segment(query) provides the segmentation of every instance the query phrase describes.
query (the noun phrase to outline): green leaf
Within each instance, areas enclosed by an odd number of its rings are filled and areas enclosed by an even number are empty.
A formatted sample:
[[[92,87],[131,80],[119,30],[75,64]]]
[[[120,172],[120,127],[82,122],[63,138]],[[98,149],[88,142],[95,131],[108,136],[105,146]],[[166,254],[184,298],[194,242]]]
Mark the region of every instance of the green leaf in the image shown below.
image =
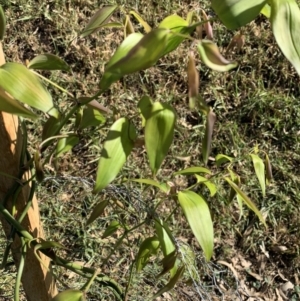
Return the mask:
[[[161,263],[163,267],[163,270],[156,276],[159,277],[160,277],[170,271],[175,267],[176,261],[178,261],[178,253],[175,249],[174,251],[166,256],[162,259]]]
[[[146,120],[150,117],[151,113],[151,110],[153,103],[152,99],[148,96],[146,95],[142,97],[139,102],[138,105],[139,110],[142,116],[142,125],[145,126]]]
[[[156,102],[152,105],[149,117],[146,121],[145,128],[145,143],[146,149],[150,164],[151,169],[153,174],[156,175],[164,159],[168,152],[170,146],[173,140],[176,117],[175,113],[173,109],[170,105]]]
[[[121,169],[130,153],[133,147],[136,136],[134,125],[125,118],[120,118],[114,123],[110,129],[103,147],[99,161],[94,192],[96,193],[100,191],[113,181]]]
[[[261,13],[262,14],[269,19],[270,19],[271,15],[271,6],[268,4],[267,4],[262,8]]]
[[[149,33],[151,31],[151,27],[149,25],[136,11],[132,10],[129,13],[134,16],[139,23],[143,26],[146,33]]]
[[[207,116],[206,126],[205,131],[205,135],[202,144],[202,153],[204,164],[207,165],[208,160],[211,149],[211,145],[213,132],[214,125],[216,120],[216,116],[214,112],[213,112],[211,108]]]
[[[229,161],[230,162],[234,161],[233,160],[233,158],[223,154],[218,154],[215,159],[216,159],[216,163],[217,167],[219,167],[223,164]]]
[[[156,293],[152,298],[152,300],[156,299],[164,293],[174,288],[174,287],[179,280],[182,276],[184,272],[185,268],[184,266],[181,266],[176,272],[174,275],[167,284]]]
[[[28,66],[26,66],[30,69],[50,70],[61,70],[68,71],[70,68],[66,62],[57,56],[52,54],[49,54],[45,53],[47,54],[42,54],[37,56],[29,62]]]
[[[272,172],[272,168],[270,160],[268,155],[266,153],[265,155],[265,159],[266,175],[266,183],[268,186],[273,178]]]
[[[93,33],[102,27],[106,24],[113,13],[117,8],[119,6],[115,5],[111,5],[113,6],[105,6],[99,10],[97,12],[90,20],[85,28],[81,33],[81,37],[85,37]]]
[[[78,136],[74,135],[70,135],[70,136],[64,138],[60,138],[57,144],[56,151],[56,156],[58,157],[72,149],[74,146],[78,144],[79,140]]]
[[[137,44],[131,45],[131,48],[126,47],[125,52],[128,52],[124,57],[124,48],[121,52],[117,50],[118,54],[117,58],[121,57],[120,59],[112,58],[113,62],[109,62],[107,67],[100,82],[100,88],[105,91],[110,85],[125,75],[129,74],[146,69],[154,65],[162,55],[165,49],[167,37],[169,32],[169,30],[157,28],[153,30],[144,36]],[[135,33],[129,35],[122,44],[128,39],[136,41],[137,37]],[[128,42],[126,45],[129,46]]]
[[[53,301],[84,301],[85,299],[84,292],[83,292],[79,290],[71,289],[70,289],[63,291],[56,295],[52,300]]]
[[[92,126],[98,126],[105,123],[106,119],[105,118],[99,111],[88,105],[84,108],[84,109],[82,113],[81,121],[79,125],[79,129],[83,129]]]
[[[58,117],[50,116],[46,122],[43,127],[42,135],[42,139],[43,141],[58,134],[59,134],[59,130],[61,125],[61,116],[59,115]]]
[[[167,184],[163,183],[162,184],[154,180],[150,179],[130,179],[127,181],[131,181],[140,183],[153,186],[159,188],[162,192],[167,193],[169,192],[170,188]]]
[[[211,5],[213,9],[218,16],[226,27],[231,30],[236,29],[247,24],[253,20],[258,16],[260,12],[267,2],[267,0],[250,0],[252,1],[246,0],[212,0]]]
[[[172,234],[166,223],[164,222],[160,219],[155,219],[155,224],[156,234],[159,240],[162,251],[165,257],[169,254],[173,252],[175,249],[174,242],[173,244]]]
[[[213,226],[210,213],[208,206],[202,197],[194,192],[192,191],[186,190],[178,192],[178,199],[190,226],[193,232],[205,255],[207,262],[211,258],[213,251],[213,241],[214,237],[213,230]]]
[[[220,53],[220,52],[216,44],[209,40],[201,40],[197,45],[198,50],[202,60],[205,65],[213,70],[221,72],[229,71],[230,70],[237,67],[237,63],[226,60]]]
[[[271,10],[271,21],[273,33],[278,44],[281,50],[285,56],[290,62],[294,67],[300,76],[300,35],[299,31],[300,25],[300,10],[298,4],[293,0],[270,0]]]
[[[228,167],[228,169],[230,173],[231,179],[239,188],[241,184],[240,176],[235,173],[230,169]],[[231,203],[235,196],[237,196],[237,194],[235,190],[231,187],[230,191],[229,196],[228,204]],[[240,196],[238,199],[239,202],[240,198]]]
[[[261,213],[257,208],[256,206],[244,192],[233,182],[228,178],[226,176],[225,179],[229,184],[236,192],[236,193],[240,195],[240,196],[248,207],[257,215],[260,220],[264,225],[267,229],[267,227],[266,223]]]
[[[141,244],[139,250],[136,260],[136,268],[137,272],[140,272],[145,267],[149,260],[152,255],[156,255],[158,251],[160,244],[158,238],[155,236],[151,237],[149,237],[144,240]]]
[[[0,41],[3,40],[6,28],[6,19],[4,11],[1,5],[0,6]]]
[[[174,175],[190,175],[200,173],[212,174],[210,173],[212,172],[208,169],[204,167],[191,167],[187,168],[183,170],[175,172]]]
[[[13,114],[27,118],[33,119],[37,119],[37,115],[27,109],[15,99],[13,98],[9,95],[0,87],[0,111],[1,111]]]
[[[113,234],[113,233],[117,231],[117,230],[120,226],[119,222],[115,220],[113,221],[112,221],[106,229],[103,235],[102,236],[103,239]]]
[[[194,29],[193,27],[190,27],[188,21],[175,14],[165,18],[159,25],[159,28],[169,29],[170,31],[169,35],[168,36],[165,49],[161,56],[163,56],[176,49],[185,38],[186,38],[185,35],[189,35]]]
[[[104,200],[104,201],[99,202],[94,209],[91,214],[88,220],[87,221],[87,225],[91,224],[91,223],[99,217],[104,211],[109,202],[108,200]]]
[[[263,161],[258,155],[254,154],[250,154],[254,166],[255,172],[260,184],[263,196],[264,198],[266,189],[265,184],[265,166]]]
[[[7,63],[2,65],[0,69],[0,86],[14,98],[28,105],[51,115],[57,115],[57,110],[53,106],[52,98],[48,91],[44,88],[36,75],[35,75],[23,65],[16,63]]]
[[[210,192],[210,196],[212,197],[216,194],[217,190],[217,188],[215,184],[210,181],[206,178],[202,176],[200,176],[196,174],[197,183],[201,183],[205,185],[209,190]]]

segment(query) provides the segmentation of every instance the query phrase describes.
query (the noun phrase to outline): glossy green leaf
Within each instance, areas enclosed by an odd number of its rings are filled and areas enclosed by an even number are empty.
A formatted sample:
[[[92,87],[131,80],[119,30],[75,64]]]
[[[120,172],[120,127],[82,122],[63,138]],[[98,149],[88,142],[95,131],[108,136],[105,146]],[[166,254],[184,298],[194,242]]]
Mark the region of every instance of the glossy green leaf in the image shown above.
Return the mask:
[[[266,189],[265,184],[265,166],[263,161],[259,156],[255,154],[251,154],[252,161],[254,166],[255,172],[260,184],[263,196],[264,198]]]
[[[162,192],[167,193],[169,192],[170,188],[167,184],[163,183],[162,184],[154,180],[150,179],[130,179],[127,181],[131,181],[140,183],[153,186],[159,188]]]
[[[99,111],[88,105],[83,109],[82,116],[79,128],[82,129],[92,126],[98,126],[104,124],[106,120],[105,118]]]
[[[23,65],[16,63],[7,63],[2,65],[0,69],[0,86],[14,98],[28,105],[51,115],[57,115],[57,110],[53,106],[52,97],[48,92],[43,86],[36,75],[35,75]]]
[[[285,56],[290,62],[294,67],[300,76],[300,31],[299,33],[300,25],[300,10],[298,5],[295,0],[270,0],[271,10],[271,21],[273,33],[278,44],[281,50]]]
[[[130,14],[134,16],[138,22],[142,25],[146,33],[149,33],[151,31],[151,27],[149,25],[136,11],[132,10],[131,9]]]
[[[176,284],[180,279],[182,276],[184,272],[185,268],[186,267],[182,266],[180,267],[179,267],[175,274],[172,277],[169,282],[154,295],[152,299],[153,300],[157,298],[163,294],[164,293],[172,289],[173,289]]]
[[[229,162],[232,162],[233,160],[233,158],[223,154],[218,154],[215,159],[216,159],[216,164],[219,168],[222,164]]]
[[[117,49],[119,59],[112,58],[113,62],[109,62],[101,79],[100,84],[100,88],[105,91],[110,85],[125,75],[129,74],[146,69],[154,65],[162,55],[165,49],[166,45],[166,41],[168,36],[169,30],[157,28],[153,30],[147,34],[136,44],[131,46],[131,48],[127,47],[126,48],[127,53],[124,57],[124,51],[122,50],[120,54]],[[137,36],[134,32],[133,34],[129,35],[126,39],[122,44],[128,39],[137,40]]]
[[[207,165],[208,160],[211,149],[211,145],[213,132],[214,125],[216,120],[216,116],[214,112],[210,108],[209,114],[208,112],[206,123],[205,134],[204,138],[202,142],[202,153],[204,164]]]
[[[1,5],[0,6],[0,41],[3,40],[6,28],[6,19],[4,11]]]
[[[212,197],[216,194],[217,190],[217,188],[215,184],[210,181],[206,178],[202,176],[200,176],[196,174],[197,183],[201,183],[203,184],[208,188],[210,192],[210,196]]]
[[[42,139],[43,141],[49,138],[59,134],[59,130],[61,126],[61,116],[59,115],[58,117],[50,116],[46,122],[43,127],[42,135]]]
[[[81,33],[81,37],[85,37],[93,33],[99,29],[108,22],[109,19],[118,6],[117,5],[113,5],[111,6],[105,6],[96,12],[96,13],[90,20],[85,28]]]
[[[257,215],[260,220],[265,226],[267,228],[266,222],[265,221],[261,213],[257,208],[256,206],[244,192],[233,182],[228,178],[226,176],[225,179],[229,184],[236,192],[236,193],[240,195],[240,196],[243,200],[246,205]]]
[[[221,72],[229,71],[230,70],[237,67],[237,63],[229,61],[222,56],[216,44],[209,40],[201,40],[197,45],[198,50],[202,60],[205,65],[213,70]]]
[[[246,0],[212,0],[211,5],[213,9],[225,26],[229,29],[233,30],[238,28],[247,24],[253,20],[258,16],[260,12],[267,2],[267,0],[250,0],[252,1]]]
[[[115,232],[117,231],[117,230],[120,226],[119,222],[117,221],[112,221],[106,229],[103,235],[102,234],[102,238],[105,238],[111,235]]]
[[[13,114],[27,118],[33,119],[37,119],[37,115],[32,112],[26,108],[15,99],[13,98],[9,95],[0,87],[0,111],[1,111]]]
[[[205,255],[206,260],[210,260],[213,252],[213,242],[214,238],[212,221],[210,213],[208,206],[202,197],[194,192],[192,191],[186,190],[178,192],[178,199],[181,206],[189,224],[193,232]]]
[[[56,151],[56,156],[58,157],[67,152],[71,150],[74,146],[78,144],[79,140],[78,136],[74,135],[70,135],[70,136],[64,138],[60,138],[57,144]]]
[[[212,174],[210,173],[212,172],[208,169],[204,167],[191,167],[187,168],[183,170],[175,172],[174,175],[190,175],[200,173]]]
[[[149,260],[152,255],[156,255],[159,249],[160,244],[158,238],[155,236],[151,237],[149,237],[144,240],[141,244],[139,250],[136,260],[136,268],[137,272],[140,272],[145,267]]]
[[[90,216],[88,220],[87,221],[87,225],[91,224],[91,223],[99,217],[104,211],[109,202],[108,200],[104,200],[104,201],[99,202],[95,207]]]
[[[56,55],[45,53],[47,54],[40,54],[30,61],[27,67],[30,69],[49,70],[61,70],[68,71],[70,68],[66,62],[57,56]]]
[[[272,172],[272,168],[270,160],[268,155],[266,153],[265,155],[265,159],[266,175],[266,183],[268,186],[271,182],[273,178]]]
[[[79,290],[71,289],[70,289],[63,291],[56,295],[52,300],[53,301],[84,301],[85,299],[84,292],[83,292]]]
[[[146,120],[145,129],[145,143],[146,149],[150,164],[151,169],[153,174],[156,175],[163,161],[167,154],[173,140],[176,117],[175,113],[173,109],[170,105],[161,103],[156,101],[151,108],[151,112],[148,119]]]
[[[131,151],[134,145],[134,142],[136,138],[136,132],[134,126],[128,119],[124,118],[120,118],[113,124],[109,131],[101,153],[101,156],[99,160],[95,187],[93,192],[99,192],[114,180],[117,175],[120,171]]]

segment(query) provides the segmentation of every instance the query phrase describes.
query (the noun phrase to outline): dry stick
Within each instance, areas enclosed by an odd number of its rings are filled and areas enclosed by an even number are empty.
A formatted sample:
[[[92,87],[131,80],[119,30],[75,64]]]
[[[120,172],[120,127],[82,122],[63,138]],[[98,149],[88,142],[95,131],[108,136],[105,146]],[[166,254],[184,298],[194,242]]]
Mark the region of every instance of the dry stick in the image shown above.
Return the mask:
[[[11,177],[19,177],[20,167],[26,162],[20,162],[22,147],[22,135],[17,116],[0,111],[0,173],[0,199],[2,200],[14,184],[15,180]],[[26,259],[24,266],[22,281],[23,287],[28,301],[49,301],[58,293],[52,276],[39,262],[36,258],[32,249],[28,249]],[[44,238],[44,234],[40,219],[38,204],[35,196],[33,196],[32,205],[29,209],[27,214],[23,220],[22,224],[23,228],[36,237]],[[30,190],[30,185],[26,184],[22,189],[16,203],[17,216],[22,212],[28,201]],[[16,266],[19,267],[21,258],[21,249],[22,245],[19,237],[16,234],[11,249]],[[1,214],[0,219],[5,233],[8,238],[11,233],[11,226]],[[4,53],[2,49],[2,45],[0,42],[0,66],[5,63]],[[12,199],[8,199],[5,207],[10,213],[12,208]],[[50,259],[43,255],[42,256],[45,266],[50,266]],[[23,179],[25,180],[30,178],[30,174],[26,172]],[[4,176],[3,173],[8,173],[10,177]]]

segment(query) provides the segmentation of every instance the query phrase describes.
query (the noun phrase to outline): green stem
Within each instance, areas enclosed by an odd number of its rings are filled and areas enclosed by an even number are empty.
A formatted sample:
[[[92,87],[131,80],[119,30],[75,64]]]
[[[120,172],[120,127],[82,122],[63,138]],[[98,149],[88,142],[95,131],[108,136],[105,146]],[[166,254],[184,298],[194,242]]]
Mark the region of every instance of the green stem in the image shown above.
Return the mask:
[[[27,246],[24,238],[21,238],[22,246],[22,251],[19,266],[17,273],[15,286],[14,295],[14,301],[19,301],[19,295],[20,289],[21,279],[23,272],[26,255],[27,250]]]
[[[91,277],[87,282],[87,283],[80,289],[86,293],[87,292],[88,292],[89,289],[92,284],[99,273],[99,270],[96,269]]]

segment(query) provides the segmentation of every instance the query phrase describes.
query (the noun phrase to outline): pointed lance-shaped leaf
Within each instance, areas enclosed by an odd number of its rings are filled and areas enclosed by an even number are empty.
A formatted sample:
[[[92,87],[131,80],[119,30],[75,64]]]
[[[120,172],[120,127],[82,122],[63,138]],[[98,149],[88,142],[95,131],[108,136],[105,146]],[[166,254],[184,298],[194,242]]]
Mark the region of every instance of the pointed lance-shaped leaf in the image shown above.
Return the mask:
[[[145,126],[146,120],[150,117],[151,113],[151,110],[153,103],[152,99],[149,96],[145,95],[140,99],[140,100],[138,103],[138,107],[142,117],[142,126]]]
[[[85,299],[84,292],[80,290],[70,289],[69,289],[62,292],[61,292],[54,297],[51,301],[84,301]]]
[[[90,20],[85,28],[81,33],[81,37],[85,37],[93,33],[106,24],[113,13],[117,8],[119,6],[115,5],[111,5],[113,6],[105,6],[96,12],[96,13]]]
[[[0,69],[0,86],[14,98],[28,105],[51,115],[57,115],[57,110],[53,106],[52,98],[51,96],[41,83],[36,75],[35,75],[23,65],[16,63],[7,63],[2,65]]]
[[[251,154],[250,156],[251,156],[255,171],[255,172],[260,184],[263,196],[264,198],[265,196],[265,189],[266,191],[265,184],[265,166],[263,161],[259,156],[255,154]]]
[[[270,19],[271,15],[271,6],[268,4],[267,4],[262,8],[261,13],[262,14],[269,19]]]
[[[88,104],[84,109],[82,113],[81,121],[79,125],[79,129],[82,129],[93,126],[98,126],[104,124],[106,120],[104,116],[98,111],[100,110],[95,109],[91,106]]]
[[[159,188],[162,192],[167,193],[169,192],[170,188],[168,184],[162,183],[162,184],[154,180],[150,179],[130,179],[127,181],[131,181],[144,184],[153,186]]]
[[[185,268],[186,267],[183,266],[179,267],[175,274],[172,277],[168,283],[155,294],[152,298],[152,300],[153,300],[157,298],[166,292],[171,290],[172,289],[173,289],[176,284],[180,279],[182,276],[184,272]]]
[[[60,113],[57,117],[51,116],[50,116],[46,122],[43,127],[42,135],[42,139],[43,141],[47,139],[48,138],[58,135],[61,127],[61,117]]]
[[[64,138],[60,138],[57,144],[56,151],[56,156],[58,157],[67,152],[71,150],[74,146],[78,144],[79,140],[78,136],[74,134]]]
[[[134,28],[130,19],[130,16],[128,15],[126,15],[124,22],[124,33],[125,38],[131,34],[135,32],[134,29]]]
[[[271,10],[271,18],[272,30],[276,40],[281,50],[285,56],[290,62],[294,67],[300,76],[300,10],[298,5],[295,0],[270,0]]]
[[[213,251],[213,241],[214,237],[212,220],[208,206],[203,198],[199,195],[192,191],[187,190],[178,192],[178,199],[181,206],[189,224],[193,232],[205,255],[206,260],[210,261]]]
[[[233,30],[238,28],[247,24],[253,20],[257,17],[264,6],[268,1],[266,0],[250,0],[252,1],[246,0],[212,0],[211,5],[213,9],[223,23],[228,29]]]
[[[244,202],[257,216],[264,225],[267,229],[267,227],[266,223],[261,213],[253,202],[238,186],[232,181],[227,177],[225,177],[225,179],[229,184],[236,192],[236,193],[240,195]]]
[[[204,24],[204,29],[206,34],[206,38],[209,40],[213,40],[213,32],[212,27],[209,21],[209,19],[204,10],[202,8],[201,11],[204,21],[207,21]]]
[[[176,117],[175,113],[173,109],[170,105],[161,103],[156,101],[151,108],[151,112],[148,119],[146,120],[145,129],[145,143],[146,149],[150,164],[151,171],[155,176],[167,154],[173,140]]]
[[[196,68],[193,52],[190,52],[189,54],[189,58],[187,71],[188,77],[188,87],[189,105],[190,109],[194,109],[196,105],[196,102],[199,91],[199,74]]]
[[[104,235],[103,233],[102,238],[104,238],[108,237],[114,233],[114,231],[115,233],[120,226],[120,223],[117,221],[115,220],[111,222],[104,232]]]
[[[215,159],[216,160],[216,164],[218,168],[219,167],[223,164],[228,162],[232,162],[233,160],[233,158],[223,154],[218,154]]]
[[[154,65],[162,55],[166,46],[166,42],[169,31],[170,30],[157,28],[153,30],[141,38],[140,34],[134,33],[128,36],[120,46],[120,50],[118,49],[107,65],[104,73],[99,85],[102,90],[106,90],[110,85],[125,75],[146,69]]]
[[[202,176],[196,174],[197,183],[201,183],[205,185],[209,190],[210,192],[210,196],[212,197],[216,194],[217,190],[217,188],[215,184],[213,183],[208,179]]]
[[[1,5],[0,6],[0,41],[2,41],[3,40],[6,28],[6,19],[4,11]]]
[[[88,220],[87,221],[87,225],[91,224],[91,223],[99,217],[104,211],[109,202],[108,200],[104,200],[104,201],[99,202],[95,207],[90,216]]]
[[[183,170],[175,172],[174,175],[188,175],[202,173],[211,174],[211,171],[208,169],[204,167],[190,167],[188,168],[187,168]]]
[[[207,116],[206,126],[205,131],[205,135],[202,144],[202,153],[204,164],[206,165],[208,161],[209,155],[211,150],[211,146],[213,131],[214,125],[216,120],[216,116],[214,112],[213,112],[211,108]]]
[[[135,11],[133,10],[132,9],[129,13],[135,17],[138,22],[142,25],[146,33],[148,33],[152,30],[148,23]]]
[[[205,65],[213,70],[223,72],[228,71],[232,69],[237,67],[237,63],[229,61],[223,57],[220,53],[218,48],[216,44],[209,40],[203,40],[198,43],[197,47],[202,60]]]
[[[265,155],[265,159],[266,175],[266,184],[269,185],[273,178],[272,172],[272,168],[270,160],[268,155],[266,153]]]
[[[61,70],[68,71],[70,68],[68,64],[63,60],[57,56],[56,55],[45,53],[47,54],[41,54],[32,59],[27,66],[30,69],[49,70]]]
[[[141,244],[139,250],[136,260],[136,268],[137,272],[140,272],[145,267],[149,260],[152,255],[156,255],[158,251],[160,244],[158,238],[155,236],[151,237],[149,237],[144,240]]]
[[[37,115],[32,112],[26,108],[15,99],[12,97],[5,91],[0,87],[0,111],[1,111],[13,114],[27,118],[33,119],[37,119]]]
[[[241,183],[240,176],[235,173],[229,168],[228,169],[229,171],[231,176],[231,180],[239,187],[241,186]],[[231,203],[234,198],[237,194],[235,190],[231,186],[230,188],[229,199],[227,203],[227,204]]]
[[[101,156],[99,160],[95,186],[93,191],[96,193],[100,191],[113,181],[122,168],[134,145],[134,142],[136,138],[136,132],[133,124],[126,118],[120,118],[112,125],[109,131],[101,153]]]

